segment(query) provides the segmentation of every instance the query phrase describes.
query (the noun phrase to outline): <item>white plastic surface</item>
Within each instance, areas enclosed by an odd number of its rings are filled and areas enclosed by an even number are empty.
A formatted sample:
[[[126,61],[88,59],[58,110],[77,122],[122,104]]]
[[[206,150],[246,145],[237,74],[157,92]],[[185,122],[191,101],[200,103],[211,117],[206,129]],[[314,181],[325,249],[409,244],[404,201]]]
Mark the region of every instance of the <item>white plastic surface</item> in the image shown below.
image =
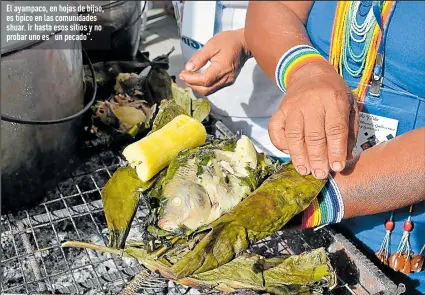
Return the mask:
[[[252,139],[257,149],[278,157],[286,157],[286,155],[275,148],[270,140],[267,129],[267,125],[271,116],[277,109],[283,95],[272,80],[268,78],[252,58],[245,63],[235,83],[231,86],[222,89],[208,97],[212,104],[212,111],[234,132],[241,131]],[[185,1],[183,5],[181,36],[182,55],[186,63],[200,47],[200,42],[203,46],[216,32],[239,29],[244,27],[248,1]],[[180,7],[179,1],[173,1],[175,7]],[[202,70],[208,67],[208,63]]]

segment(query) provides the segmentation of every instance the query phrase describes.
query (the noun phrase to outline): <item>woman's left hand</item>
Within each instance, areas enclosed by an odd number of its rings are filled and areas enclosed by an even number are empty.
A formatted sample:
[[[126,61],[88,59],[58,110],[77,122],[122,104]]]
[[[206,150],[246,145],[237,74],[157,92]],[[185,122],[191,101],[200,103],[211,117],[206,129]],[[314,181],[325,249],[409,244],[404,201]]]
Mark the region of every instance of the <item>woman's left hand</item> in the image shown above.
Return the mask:
[[[317,179],[324,179],[328,177],[330,168],[336,172],[342,171],[345,167],[347,159],[351,158],[356,141],[358,129],[358,111],[355,98],[351,90],[345,82],[329,63],[324,60],[317,62],[313,62],[304,66],[294,73],[288,84],[288,89],[281,104],[269,122],[268,128],[271,141],[279,149],[290,155],[292,161],[300,174],[305,175],[312,173]]]
[[[244,29],[238,29],[240,30],[222,32],[216,35],[211,39],[207,43],[204,47],[197,51],[187,63],[184,70],[180,73],[179,78],[188,86],[202,95],[209,95],[225,87],[232,85],[235,81],[242,67],[248,58],[248,51],[244,39]],[[202,72],[195,72],[205,66],[209,60],[211,64]]]

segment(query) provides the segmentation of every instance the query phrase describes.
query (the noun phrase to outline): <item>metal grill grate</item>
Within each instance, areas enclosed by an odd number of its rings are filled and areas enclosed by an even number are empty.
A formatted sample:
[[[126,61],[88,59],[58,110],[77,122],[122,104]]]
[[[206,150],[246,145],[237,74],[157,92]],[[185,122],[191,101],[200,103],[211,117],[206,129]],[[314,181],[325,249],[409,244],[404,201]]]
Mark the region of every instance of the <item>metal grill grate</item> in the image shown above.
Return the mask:
[[[67,240],[82,240],[105,245],[107,241],[106,221],[102,211],[101,189],[115,170],[123,164],[122,159],[111,151],[103,151],[93,156],[74,172],[69,179],[59,184],[56,190],[49,193],[44,202],[36,208],[13,215],[1,216],[1,254],[2,274],[1,289],[2,293],[25,294],[47,293],[58,294],[117,294],[127,282],[144,269],[135,259],[117,257],[117,256],[86,249],[60,248],[60,244]],[[320,234],[310,231],[310,235],[287,232],[279,232],[252,247],[251,251],[263,254],[299,253],[306,250],[322,246],[317,241],[318,236],[324,237],[330,232],[321,230]],[[197,291],[157,278],[154,285],[144,286],[143,294],[201,294]],[[375,294],[378,284],[372,279],[367,287],[358,281],[350,283],[339,276],[339,286],[332,294]],[[129,240],[140,238],[138,226],[146,211],[141,208],[136,215],[129,236]],[[215,122],[208,128],[209,133],[219,137],[232,134],[221,122]],[[330,249],[345,248],[349,247],[335,240],[333,235]],[[375,275],[377,269],[365,275]],[[314,241],[308,241],[312,236]]]

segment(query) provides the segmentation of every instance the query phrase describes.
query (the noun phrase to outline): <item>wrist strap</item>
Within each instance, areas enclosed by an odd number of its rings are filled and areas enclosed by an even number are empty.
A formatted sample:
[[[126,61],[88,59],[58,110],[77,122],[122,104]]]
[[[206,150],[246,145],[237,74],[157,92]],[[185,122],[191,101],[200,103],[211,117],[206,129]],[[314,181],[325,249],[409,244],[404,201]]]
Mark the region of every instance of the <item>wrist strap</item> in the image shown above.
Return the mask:
[[[329,180],[319,195],[310,205],[304,212],[302,218],[302,228],[310,228],[322,225],[329,224],[340,223],[344,216],[344,207],[340,191],[333,177],[329,175]]]
[[[287,84],[291,75],[297,71],[300,67],[315,60],[325,60],[323,56],[314,48],[308,45],[298,45],[293,47],[283,54],[278,63],[276,67],[275,73],[275,77],[277,85],[282,92],[286,93],[287,88]]]

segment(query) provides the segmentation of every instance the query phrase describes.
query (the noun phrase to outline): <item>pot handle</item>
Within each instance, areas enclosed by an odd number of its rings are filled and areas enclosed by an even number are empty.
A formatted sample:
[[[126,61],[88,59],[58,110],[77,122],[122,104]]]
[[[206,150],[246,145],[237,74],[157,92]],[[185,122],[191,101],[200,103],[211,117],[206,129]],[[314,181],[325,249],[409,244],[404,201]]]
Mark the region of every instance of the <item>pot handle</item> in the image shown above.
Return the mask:
[[[16,118],[6,115],[1,114],[1,120],[8,122],[21,124],[32,125],[49,125],[61,123],[65,122],[70,121],[80,116],[89,110],[94,103],[96,98],[97,89],[97,85],[96,81],[95,72],[93,65],[87,53],[83,47],[82,51],[87,59],[90,71],[92,76],[93,82],[93,90],[92,95],[90,100],[83,109],[76,113],[67,117],[59,119],[49,120],[28,120]]]

